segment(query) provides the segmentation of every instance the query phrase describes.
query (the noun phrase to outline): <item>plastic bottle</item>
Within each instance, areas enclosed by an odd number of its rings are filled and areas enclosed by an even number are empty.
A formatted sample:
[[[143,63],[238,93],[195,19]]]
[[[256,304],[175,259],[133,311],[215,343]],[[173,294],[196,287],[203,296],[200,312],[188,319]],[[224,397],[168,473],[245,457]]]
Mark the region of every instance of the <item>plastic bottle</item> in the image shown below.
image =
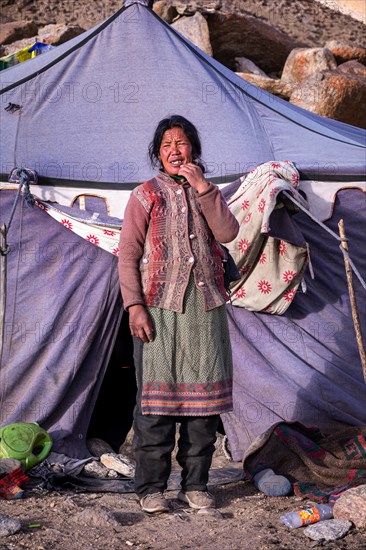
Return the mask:
[[[285,514],[280,517],[280,521],[285,525],[290,528],[296,528],[304,526],[324,520],[329,519],[333,517],[333,511],[331,506],[323,504],[319,504],[315,507],[313,507],[294,512],[290,512]]]

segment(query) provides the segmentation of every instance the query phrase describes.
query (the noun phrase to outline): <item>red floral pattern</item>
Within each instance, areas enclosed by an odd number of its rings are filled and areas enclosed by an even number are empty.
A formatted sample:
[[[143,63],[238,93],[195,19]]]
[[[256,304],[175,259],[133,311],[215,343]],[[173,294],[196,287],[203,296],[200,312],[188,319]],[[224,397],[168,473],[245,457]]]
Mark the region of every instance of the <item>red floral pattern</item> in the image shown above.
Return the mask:
[[[246,295],[246,291],[244,287],[240,287],[242,288],[239,288],[237,292],[235,294],[236,297],[239,298],[244,298]]]
[[[262,252],[259,259],[259,263],[262,264],[266,263],[267,257],[265,252]]]
[[[261,213],[265,212],[264,211],[264,207],[265,209],[266,202],[264,198],[262,198],[258,205],[258,211]]]
[[[45,205],[37,201],[35,201],[35,205],[39,207],[42,211],[43,210],[47,212],[48,211],[48,207]]]
[[[250,272],[250,271],[252,267],[252,265],[250,264],[246,264],[248,265],[245,265],[239,269],[240,274],[245,275]]]
[[[99,238],[97,236],[93,235],[88,235],[86,238],[87,241],[97,246],[99,245]]]
[[[73,229],[72,223],[69,219],[63,218],[65,219],[62,219],[60,223],[66,227],[71,230]]]
[[[112,253],[116,256],[120,255],[119,254],[119,248],[117,247],[113,249]]]
[[[288,270],[284,272],[283,276],[283,280],[288,284],[292,282],[296,275],[296,272],[295,272],[291,270]]]
[[[244,200],[242,203],[241,209],[242,208],[244,210],[246,210],[249,206],[250,202],[249,204],[249,200]]]
[[[249,250],[250,246],[250,244],[248,240],[246,239],[241,239],[238,244],[239,248],[240,251],[245,254]]]
[[[249,223],[251,219],[252,215],[252,214],[250,211],[245,218],[243,222],[244,223]]]
[[[294,298],[296,293],[296,291],[295,289],[291,289],[287,291],[286,290],[284,294],[284,298],[287,302],[291,302]]]
[[[265,280],[260,280],[262,281],[259,281],[257,286],[258,286],[259,291],[263,294],[268,294],[272,292],[272,287],[270,283],[269,282]]]
[[[276,248],[279,254],[283,256],[286,255],[287,251],[287,247],[285,242],[281,240],[277,243],[276,244]]]
[[[116,234],[116,232],[111,230],[103,230],[103,233],[106,235],[111,236],[115,236]]]

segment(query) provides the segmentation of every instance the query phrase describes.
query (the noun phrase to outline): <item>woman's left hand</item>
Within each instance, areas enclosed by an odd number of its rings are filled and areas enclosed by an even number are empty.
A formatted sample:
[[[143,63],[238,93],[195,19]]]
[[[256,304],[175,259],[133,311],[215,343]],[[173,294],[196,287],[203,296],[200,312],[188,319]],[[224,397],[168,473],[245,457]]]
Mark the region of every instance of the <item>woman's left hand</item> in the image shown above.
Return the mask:
[[[186,164],[182,164],[178,173],[179,176],[184,176],[188,183],[199,193],[201,193],[207,190],[209,186],[209,182],[205,179],[202,171],[200,167],[193,163],[188,163]]]

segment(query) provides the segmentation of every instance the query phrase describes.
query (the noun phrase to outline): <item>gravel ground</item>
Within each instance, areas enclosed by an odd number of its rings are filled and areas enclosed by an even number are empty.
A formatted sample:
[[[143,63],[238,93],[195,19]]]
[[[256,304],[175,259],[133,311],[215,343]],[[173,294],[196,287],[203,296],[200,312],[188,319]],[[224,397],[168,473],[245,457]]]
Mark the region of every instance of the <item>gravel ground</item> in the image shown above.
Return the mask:
[[[169,514],[149,515],[141,511],[137,498],[133,493],[122,494],[110,493],[82,493],[71,490],[30,492],[22,499],[12,501],[0,500],[0,513],[19,520],[22,526],[21,531],[16,534],[0,538],[0,550],[118,550],[130,547],[143,550],[154,549],[169,549],[252,550],[288,549],[307,550],[315,546],[314,542],[304,535],[303,528],[291,530],[282,525],[279,518],[284,513],[301,509],[310,505],[309,501],[294,496],[284,497],[268,497],[258,491],[250,481],[239,482],[213,486],[209,489],[216,498],[218,512],[208,514],[194,511],[177,500],[177,490],[166,492],[172,509]],[[327,549],[360,550],[366,548],[366,530],[352,529],[344,539],[320,545]],[[227,467],[241,469],[241,464],[232,462],[223,455],[218,445],[213,464],[214,468]],[[173,471],[180,469],[173,460]],[[40,527],[27,527],[36,524]]]

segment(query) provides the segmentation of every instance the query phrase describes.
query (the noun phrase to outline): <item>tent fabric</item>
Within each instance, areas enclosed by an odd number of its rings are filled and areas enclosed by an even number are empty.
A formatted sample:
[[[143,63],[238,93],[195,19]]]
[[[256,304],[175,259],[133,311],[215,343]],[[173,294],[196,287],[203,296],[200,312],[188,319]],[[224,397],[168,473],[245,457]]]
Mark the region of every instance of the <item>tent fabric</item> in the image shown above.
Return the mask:
[[[1,168],[2,180],[16,166],[38,171],[40,183],[30,188],[41,199],[58,202],[57,208],[79,219],[96,220],[113,226],[123,218],[123,208],[132,188],[155,173],[147,160],[147,148],[158,120],[170,114],[182,114],[194,122],[200,131],[208,178],[224,184],[270,160],[291,160],[295,165],[311,193],[311,201],[330,219],[326,222],[336,233],[338,219],[344,218],[350,254],[364,279],[366,274],[364,243],[365,213],[365,131],[306,112],[252,86],[191,44],[140,2],[131,3],[104,22],[80,36],[32,60],[1,71]],[[54,437],[56,451],[77,459],[88,456],[85,444],[88,425],[120,321],[122,308],[117,275],[117,258],[80,238],[36,207],[31,208],[19,200],[8,236],[9,247],[4,343],[0,371],[0,425],[21,421],[38,421]],[[222,416],[234,459],[239,461],[252,440],[277,421],[299,421],[306,425],[316,424],[326,433],[342,425],[365,425],[366,394],[352,320],[342,255],[335,240],[301,212],[291,218],[309,244],[315,279],[306,274],[307,294],[298,292],[284,316],[274,316],[228,305],[234,364],[234,412]],[[4,184],[0,186],[0,224],[8,222],[16,192]],[[364,291],[355,279],[356,294],[364,336],[366,317]],[[228,200],[235,189],[230,184],[223,190]],[[96,200],[101,200],[103,212],[97,212]],[[20,108],[6,110],[9,102]],[[86,210],[75,208],[83,203]]]
[[[54,450],[72,457],[88,457],[85,442],[89,422],[121,318],[122,308],[118,281],[117,258],[72,233],[36,207],[31,207],[19,200],[8,236],[10,251],[8,255],[7,304],[4,328],[4,339],[0,373],[0,426],[20,421],[29,422],[36,421],[51,434],[54,440]],[[0,195],[0,212],[2,220],[7,220],[14,202],[15,192],[1,190]]]
[[[256,437],[262,434],[266,428],[279,421],[298,421],[306,425],[316,425],[326,433],[331,433],[346,424],[357,426],[366,423],[366,386],[363,376],[352,319],[343,258],[337,241],[327,232],[318,228],[303,212],[294,216],[296,223],[309,244],[315,277],[311,280],[309,272],[305,274],[307,293],[298,292],[290,307],[282,317],[246,311],[243,307],[228,306],[229,326],[233,349],[234,373],[234,412],[223,416],[224,426],[230,442],[231,451],[235,460],[241,460],[244,451]],[[336,232],[339,219],[344,219],[351,257],[362,277],[366,274],[365,230],[366,203],[364,194],[358,190],[343,190],[338,194],[333,215],[326,225]],[[365,293],[359,281],[355,278],[354,282],[363,336],[366,334],[366,308]]]
[[[194,46],[146,6],[136,3],[123,8],[106,21],[76,38],[32,60],[0,72],[0,83],[3,106],[10,102],[21,106],[20,110],[12,113],[0,109],[2,164],[0,172],[5,175],[17,164],[37,170],[43,186],[52,181],[52,186],[41,199],[65,198],[66,188],[99,188],[108,196],[112,208],[118,209],[115,191],[122,186],[146,180],[153,175],[146,152],[158,120],[172,113],[183,114],[198,127],[204,144],[203,155],[210,178],[216,182],[227,182],[269,160],[292,160],[302,175],[310,174],[314,180],[328,174],[362,178],[365,166],[365,134],[362,130],[318,116],[296,107],[248,83]],[[111,214],[124,217],[121,208]]]

